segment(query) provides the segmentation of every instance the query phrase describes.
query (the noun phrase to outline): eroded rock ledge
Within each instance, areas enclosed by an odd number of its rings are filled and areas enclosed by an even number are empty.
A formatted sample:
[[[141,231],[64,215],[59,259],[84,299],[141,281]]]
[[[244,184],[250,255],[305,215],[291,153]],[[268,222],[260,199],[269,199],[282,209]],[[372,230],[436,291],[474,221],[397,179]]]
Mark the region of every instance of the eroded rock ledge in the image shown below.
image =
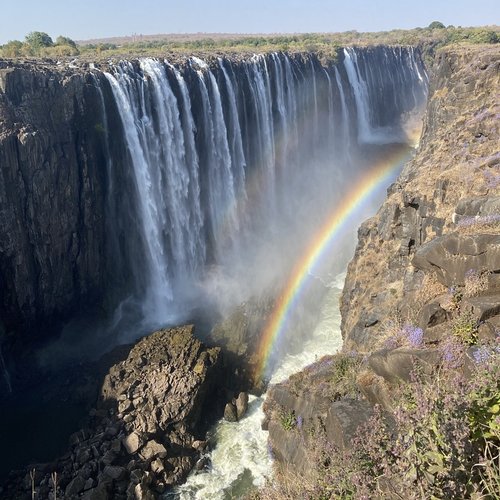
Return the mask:
[[[87,425],[71,436],[69,453],[53,463],[31,465],[26,470],[12,473],[0,496],[4,498],[30,499],[32,485],[29,471],[34,470],[34,488],[38,498],[49,498],[54,489],[53,472],[57,473],[58,498],[84,498],[88,500],[139,498],[155,498],[171,486],[183,481],[199,459],[206,445],[204,434],[215,402],[214,395],[221,381],[220,349],[206,347],[193,336],[193,325],[157,331],[138,342],[130,351],[126,359],[112,366],[105,377],[96,406],[90,412]]]
[[[431,376],[443,361],[440,347],[450,336],[454,315],[455,286],[461,289],[470,276],[481,280],[481,286],[468,296],[460,297],[460,308],[469,320],[478,326],[478,340],[493,343],[498,337],[500,322],[500,167],[498,115],[500,109],[494,91],[499,85],[500,50],[496,47],[462,47],[438,52],[432,69],[431,90],[421,143],[416,155],[390,189],[386,200],[376,215],[360,226],[355,256],[349,265],[341,305],[344,349],[342,354],[325,357],[288,380],[270,389],[266,409],[270,446],[277,461],[308,477],[310,457],[348,447],[357,434],[359,426],[367,422],[376,404],[390,417],[392,408],[391,394],[401,381],[409,381],[412,372],[417,366],[423,377]],[[388,345],[390,326],[398,321],[422,335],[417,348]],[[475,348],[470,348],[465,357],[467,362],[473,363]],[[352,380],[345,380],[344,373],[356,374]],[[318,436],[322,436],[322,450],[318,450]]]

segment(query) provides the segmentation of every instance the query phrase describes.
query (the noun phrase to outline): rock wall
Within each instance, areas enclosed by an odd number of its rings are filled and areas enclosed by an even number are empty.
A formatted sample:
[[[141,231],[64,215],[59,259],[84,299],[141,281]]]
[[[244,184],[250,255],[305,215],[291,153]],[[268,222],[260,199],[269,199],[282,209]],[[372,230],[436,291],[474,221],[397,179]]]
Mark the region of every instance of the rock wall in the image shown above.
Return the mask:
[[[478,327],[477,336],[482,341],[497,341],[500,323],[500,153],[499,107],[496,92],[499,87],[500,49],[494,46],[470,46],[439,50],[431,62],[431,89],[421,142],[413,160],[408,163],[397,181],[389,188],[387,198],[375,216],[364,223],[358,231],[358,243],[353,260],[349,264],[341,305],[344,346],[342,353],[325,357],[283,383],[271,388],[266,403],[266,421],[271,449],[278,462],[308,476],[311,460],[318,460],[348,446],[359,426],[368,420],[376,403],[391,415],[391,388],[411,379],[411,373],[417,364],[424,376],[430,375],[441,362],[440,347],[448,341],[453,317],[457,317],[455,300],[460,300],[460,310]],[[406,345],[389,344],[394,341],[395,325],[398,329],[405,328],[409,336]],[[471,362],[474,348],[465,357]]]
[[[387,198],[375,217],[365,222],[358,231],[358,243],[353,260],[349,264],[341,305],[343,335],[347,349],[371,350],[381,341],[387,320],[408,316],[407,305],[416,300],[424,278],[423,267],[437,267],[437,262],[423,263],[430,248],[449,264],[451,275],[444,279],[443,273],[438,273],[438,279],[444,285],[463,284],[464,273],[471,269],[493,272],[493,279],[498,272],[498,247],[494,246],[489,250],[496,256],[472,259],[465,256],[483,251],[466,244],[467,233],[498,232],[500,181],[500,170],[498,114],[500,110],[495,92],[499,85],[499,49],[494,47],[468,47],[439,50],[433,62],[430,95],[421,142],[414,159],[408,163],[398,180],[389,189]],[[443,249],[437,249],[438,241],[448,241],[453,248],[455,265]],[[475,236],[481,248],[490,245],[489,237]],[[446,240],[431,241],[442,235]],[[456,249],[457,242],[462,242]]]
[[[76,71],[63,72],[43,67],[20,67],[0,69],[0,235],[0,316],[7,330],[14,328],[21,330],[37,323],[40,330],[49,327],[52,320],[69,316],[82,304],[95,303],[100,299],[106,274],[104,266],[104,199],[106,166],[101,114],[99,97],[86,76]]]

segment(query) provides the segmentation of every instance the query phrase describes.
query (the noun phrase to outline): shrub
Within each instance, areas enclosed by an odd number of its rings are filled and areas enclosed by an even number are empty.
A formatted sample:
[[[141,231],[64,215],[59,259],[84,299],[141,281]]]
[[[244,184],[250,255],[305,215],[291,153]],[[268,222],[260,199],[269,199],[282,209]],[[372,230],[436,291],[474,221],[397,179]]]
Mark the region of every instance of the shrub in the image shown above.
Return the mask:
[[[285,431],[289,431],[293,430],[296,426],[297,425],[297,421],[295,416],[295,412],[292,410],[290,411],[282,411],[281,415],[280,420],[282,426]]]
[[[12,58],[21,56],[22,54],[23,43],[22,42],[17,40],[12,40],[14,41],[10,41],[6,44],[1,47],[1,54],[5,57],[7,57]]]
[[[392,322],[388,322],[385,328],[387,337],[384,342],[384,347],[391,349],[401,347],[419,348],[423,346],[423,329],[408,322],[401,325],[401,322],[397,320],[393,320]]]
[[[444,29],[445,27],[446,26],[442,23],[438,21],[434,21],[429,24],[428,28],[432,30],[433,29]]]
[[[63,36],[58,36],[56,40],[56,45],[68,46],[76,49],[77,47],[75,42],[71,39],[67,37]]]
[[[478,330],[478,321],[473,315],[471,311],[461,311],[454,319],[452,323],[452,332],[460,341],[466,345],[473,345],[477,343],[478,337],[477,338]]]

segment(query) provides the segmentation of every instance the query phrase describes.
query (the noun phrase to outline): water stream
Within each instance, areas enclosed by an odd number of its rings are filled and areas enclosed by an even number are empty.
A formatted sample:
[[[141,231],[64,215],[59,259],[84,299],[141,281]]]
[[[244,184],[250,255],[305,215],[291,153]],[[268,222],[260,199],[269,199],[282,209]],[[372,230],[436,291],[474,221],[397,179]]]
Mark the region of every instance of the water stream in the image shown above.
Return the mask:
[[[251,396],[247,415],[239,422],[232,423],[220,420],[212,431],[210,438],[217,445],[209,455],[211,466],[209,471],[192,473],[185,484],[179,487],[176,492],[166,497],[182,500],[227,500],[241,497],[253,488],[262,486],[272,470],[272,461],[268,452],[267,441],[268,433],[260,428],[264,417],[262,407],[266,395],[259,397]],[[310,339],[305,342],[300,353],[287,355],[272,374],[271,383],[278,383],[326,354],[334,354],[341,346],[339,299],[342,290],[345,274],[338,275],[329,285],[321,310],[319,321]]]

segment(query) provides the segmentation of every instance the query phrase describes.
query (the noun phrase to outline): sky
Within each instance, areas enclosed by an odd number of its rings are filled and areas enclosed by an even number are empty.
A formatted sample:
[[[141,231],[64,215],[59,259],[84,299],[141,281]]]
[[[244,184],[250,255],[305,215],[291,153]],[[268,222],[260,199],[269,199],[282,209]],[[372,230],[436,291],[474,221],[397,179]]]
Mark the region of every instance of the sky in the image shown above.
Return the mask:
[[[3,0],[0,21],[0,44],[15,39],[23,40],[26,34],[33,30],[46,32],[55,39],[59,34],[77,40],[141,34],[180,33],[272,33],[360,31],[379,31],[400,28],[423,27],[436,20],[456,26],[477,26],[500,23],[500,0],[374,0],[243,0],[33,0],[11,1]]]

